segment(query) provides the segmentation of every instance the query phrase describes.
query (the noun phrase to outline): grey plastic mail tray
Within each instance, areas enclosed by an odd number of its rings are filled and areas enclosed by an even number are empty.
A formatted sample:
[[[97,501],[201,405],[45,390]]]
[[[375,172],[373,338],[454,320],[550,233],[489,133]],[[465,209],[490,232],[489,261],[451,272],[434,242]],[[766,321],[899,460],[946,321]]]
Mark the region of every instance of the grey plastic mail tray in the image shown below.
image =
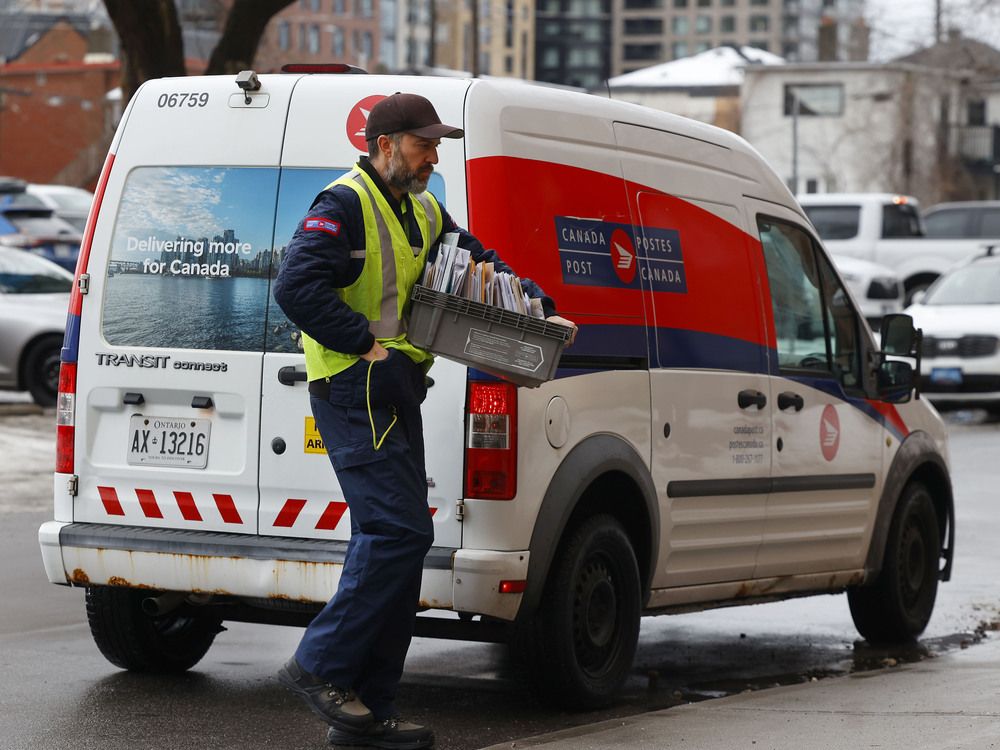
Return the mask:
[[[413,288],[408,338],[415,345],[474,368],[499,376],[523,386],[536,387],[554,377],[562,351],[571,334],[571,328],[417,285]]]

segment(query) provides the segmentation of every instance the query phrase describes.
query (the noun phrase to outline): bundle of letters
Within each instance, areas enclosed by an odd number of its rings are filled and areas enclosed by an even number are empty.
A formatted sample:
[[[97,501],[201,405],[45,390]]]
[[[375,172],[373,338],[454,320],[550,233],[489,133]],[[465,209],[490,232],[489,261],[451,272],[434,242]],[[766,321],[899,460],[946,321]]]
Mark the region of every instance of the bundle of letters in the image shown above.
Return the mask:
[[[421,284],[428,288],[537,318],[544,318],[540,300],[531,298],[523,291],[518,276],[507,272],[495,272],[493,262],[473,262],[469,251],[457,246],[459,233],[451,232],[443,236],[434,262],[426,267]]]

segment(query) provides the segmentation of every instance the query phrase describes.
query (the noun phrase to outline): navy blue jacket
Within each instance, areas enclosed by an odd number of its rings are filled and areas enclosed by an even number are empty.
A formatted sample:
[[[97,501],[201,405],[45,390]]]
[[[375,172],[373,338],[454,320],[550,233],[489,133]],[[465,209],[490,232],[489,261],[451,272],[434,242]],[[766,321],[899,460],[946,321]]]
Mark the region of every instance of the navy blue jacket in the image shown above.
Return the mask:
[[[349,307],[333,290],[348,286],[360,276],[363,267],[366,242],[363,214],[359,195],[347,185],[336,185],[318,194],[287,246],[273,288],[274,298],[291,322],[327,349],[348,354],[364,354],[374,346],[374,336],[369,332],[367,318]],[[410,195],[404,195],[402,201],[396,201],[366,157],[362,157],[358,166],[371,176],[405,229],[413,246],[422,245],[420,230],[413,216]],[[458,226],[442,205],[442,233],[459,232],[459,246],[468,249],[476,262],[493,262],[495,271],[513,272],[494,251],[485,249],[475,237]],[[529,296],[540,298],[546,317],[556,314],[554,302],[532,280],[521,278],[522,287]],[[428,261],[433,261],[438,236],[432,241]],[[354,250],[361,257],[351,258]]]

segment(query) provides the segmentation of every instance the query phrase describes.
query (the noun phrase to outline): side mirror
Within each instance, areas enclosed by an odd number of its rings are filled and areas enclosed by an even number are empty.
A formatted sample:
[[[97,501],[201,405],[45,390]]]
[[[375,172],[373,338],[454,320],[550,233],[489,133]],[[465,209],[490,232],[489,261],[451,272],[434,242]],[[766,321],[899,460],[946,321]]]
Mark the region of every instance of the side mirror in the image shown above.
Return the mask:
[[[881,341],[882,354],[910,357],[916,357],[919,353],[917,349],[920,336],[914,328],[912,316],[903,314],[890,314],[882,318],[880,333]]]
[[[877,390],[879,399],[889,403],[905,403],[909,401],[916,382],[915,371],[909,363],[896,360],[883,361],[877,371]]]
[[[881,348],[879,365],[876,370],[876,390],[879,399],[891,403],[904,403],[910,400],[911,393],[919,383],[921,358],[922,332],[914,328],[912,316],[904,314],[892,314],[883,317],[881,325]],[[915,359],[915,365],[899,360],[895,357],[906,357]],[[915,390],[916,398],[920,397],[919,390]]]

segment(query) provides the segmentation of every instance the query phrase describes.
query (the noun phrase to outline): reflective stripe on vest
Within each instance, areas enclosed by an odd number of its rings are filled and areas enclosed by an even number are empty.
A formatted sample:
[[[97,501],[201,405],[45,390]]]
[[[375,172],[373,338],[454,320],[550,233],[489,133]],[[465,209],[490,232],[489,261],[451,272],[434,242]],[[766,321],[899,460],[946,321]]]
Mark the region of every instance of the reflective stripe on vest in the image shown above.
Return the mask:
[[[421,275],[430,245],[438,237],[443,221],[440,206],[430,193],[411,195],[412,211],[422,236],[421,246],[410,246],[408,234],[393,212],[385,198],[368,175],[356,169],[330,184],[327,189],[339,183],[350,187],[358,194],[364,219],[365,235],[364,267],[358,278],[350,285],[335,291],[354,310],[364,315],[369,320],[369,330],[385,347],[401,349],[417,361],[429,359],[430,355],[413,347],[406,339],[406,306],[413,286]],[[327,349],[303,333],[308,378],[328,377],[347,368],[358,359],[357,355],[340,353]]]
[[[369,272],[369,263],[376,250],[382,280],[381,297],[377,319],[367,311],[361,310],[369,319],[369,330],[378,339],[390,339],[404,334],[406,330],[404,307],[414,283],[418,279],[431,243],[440,234],[441,213],[433,198],[427,193],[412,196],[411,205],[422,236],[422,246],[410,246],[408,233],[396,218],[384,197],[368,176],[359,170],[355,170],[332,184],[347,184],[359,193],[365,216],[366,246],[366,265],[361,276]],[[414,262],[395,246],[390,220],[406,239],[414,260],[419,259],[417,276],[404,279],[402,296],[397,282],[399,265]],[[377,245],[373,247],[373,238],[377,238]],[[397,251],[404,257],[396,259]],[[345,301],[352,302],[345,295]],[[372,224],[375,231],[372,236]]]

